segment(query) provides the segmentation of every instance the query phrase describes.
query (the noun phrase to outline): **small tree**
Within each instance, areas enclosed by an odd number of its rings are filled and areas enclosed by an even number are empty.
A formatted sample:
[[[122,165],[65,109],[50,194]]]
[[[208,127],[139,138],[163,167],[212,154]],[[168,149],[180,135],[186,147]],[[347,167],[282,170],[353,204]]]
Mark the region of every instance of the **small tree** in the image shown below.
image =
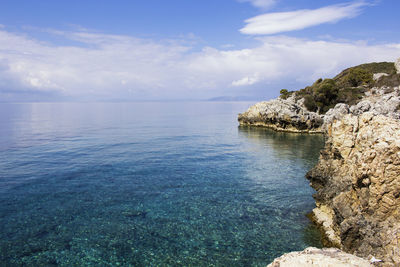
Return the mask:
[[[289,91],[286,89],[281,89],[280,92],[281,95],[279,96],[283,99],[287,99],[290,95]]]

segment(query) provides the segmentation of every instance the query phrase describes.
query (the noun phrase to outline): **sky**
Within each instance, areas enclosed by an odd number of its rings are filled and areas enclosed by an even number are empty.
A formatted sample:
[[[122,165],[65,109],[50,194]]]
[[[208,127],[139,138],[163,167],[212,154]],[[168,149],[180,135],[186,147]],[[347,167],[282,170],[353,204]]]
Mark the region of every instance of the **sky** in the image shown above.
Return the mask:
[[[345,68],[364,63],[380,61],[394,61],[400,57],[400,0],[322,0],[318,1],[282,0],[121,0],[39,0],[2,0],[0,12],[0,102],[95,101],[147,101],[204,100],[219,97],[265,100],[276,97],[281,89],[295,90],[303,88],[319,78],[331,78]]]

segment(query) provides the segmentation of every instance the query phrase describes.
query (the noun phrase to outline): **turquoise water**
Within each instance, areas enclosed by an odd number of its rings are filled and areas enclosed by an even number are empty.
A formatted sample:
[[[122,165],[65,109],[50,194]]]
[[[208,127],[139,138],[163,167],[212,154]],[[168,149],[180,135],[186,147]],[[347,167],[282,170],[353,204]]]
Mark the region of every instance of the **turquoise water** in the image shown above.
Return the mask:
[[[305,216],[314,207],[313,192],[303,175],[316,163],[323,141],[322,136],[280,133],[264,129],[240,128],[236,120],[238,113],[244,111],[252,103],[133,103],[65,104],[61,103],[13,104],[0,104],[0,266],[230,266],[264,266],[283,253],[294,250],[301,250],[308,246],[320,246],[318,233]]]

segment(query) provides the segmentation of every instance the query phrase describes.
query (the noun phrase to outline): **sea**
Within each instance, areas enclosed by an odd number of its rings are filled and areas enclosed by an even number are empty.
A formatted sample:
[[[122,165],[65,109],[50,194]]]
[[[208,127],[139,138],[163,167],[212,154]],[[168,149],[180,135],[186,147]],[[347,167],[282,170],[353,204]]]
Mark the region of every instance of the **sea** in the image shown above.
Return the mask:
[[[306,172],[315,165],[324,142],[322,135],[313,135],[277,132],[263,128],[238,127],[237,114],[244,111],[253,103],[245,102],[144,102],[138,103],[0,103],[0,266],[265,266],[283,253],[301,250],[310,246],[321,247],[320,234],[306,216],[316,206],[312,196],[314,192],[305,177]]]

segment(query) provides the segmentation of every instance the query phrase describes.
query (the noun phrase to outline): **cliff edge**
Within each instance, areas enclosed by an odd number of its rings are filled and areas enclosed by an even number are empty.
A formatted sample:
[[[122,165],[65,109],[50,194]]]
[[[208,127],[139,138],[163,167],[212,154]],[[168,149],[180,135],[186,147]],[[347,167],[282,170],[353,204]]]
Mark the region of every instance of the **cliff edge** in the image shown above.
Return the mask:
[[[321,225],[325,232],[328,240],[334,245],[348,252],[364,257],[371,255],[382,260],[385,266],[400,266],[400,124],[399,120],[380,115],[374,115],[371,111],[357,116],[351,114],[345,115],[342,119],[334,121],[327,126],[326,135],[326,145],[320,156],[318,164],[306,175],[311,182],[311,186],[318,192],[314,195],[317,207],[313,211],[315,221]]]

